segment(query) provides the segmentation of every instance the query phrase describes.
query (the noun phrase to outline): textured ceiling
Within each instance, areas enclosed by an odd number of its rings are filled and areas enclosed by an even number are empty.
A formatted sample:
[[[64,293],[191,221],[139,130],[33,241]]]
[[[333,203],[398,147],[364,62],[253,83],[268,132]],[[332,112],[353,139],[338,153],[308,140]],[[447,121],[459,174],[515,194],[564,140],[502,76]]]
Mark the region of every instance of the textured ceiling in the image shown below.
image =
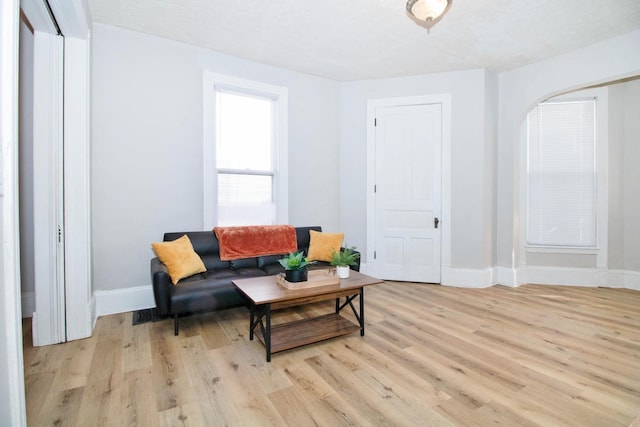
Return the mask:
[[[617,36],[640,28],[640,0],[455,0],[449,12],[429,33],[409,19],[405,12],[405,0],[148,0],[88,0],[93,21],[163,37],[258,62],[341,81],[391,77],[480,68],[502,71],[515,68]]]

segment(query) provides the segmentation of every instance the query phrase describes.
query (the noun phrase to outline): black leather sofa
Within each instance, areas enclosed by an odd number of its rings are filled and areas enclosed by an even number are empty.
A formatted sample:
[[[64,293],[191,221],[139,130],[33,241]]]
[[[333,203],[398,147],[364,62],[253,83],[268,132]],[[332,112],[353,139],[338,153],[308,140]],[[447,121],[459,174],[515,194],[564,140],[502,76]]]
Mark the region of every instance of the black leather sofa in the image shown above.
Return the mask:
[[[263,256],[222,262],[219,255],[219,243],[214,231],[197,231],[193,232],[170,232],[164,234],[164,241],[172,241],[187,234],[195,251],[202,259],[207,271],[181,280],[174,286],[164,264],[156,257],[151,260],[151,276],[156,307],[160,315],[174,317],[174,334],[179,334],[179,319],[181,315],[224,309],[247,305],[247,301],[236,289],[232,282],[234,279],[278,274],[284,270],[278,262],[282,255]],[[309,230],[322,231],[321,226],[310,226],[306,227],[296,227],[297,247],[307,255],[310,241]],[[309,268],[327,267],[329,263],[318,262]],[[350,267],[359,272],[360,264],[359,258],[356,266]]]

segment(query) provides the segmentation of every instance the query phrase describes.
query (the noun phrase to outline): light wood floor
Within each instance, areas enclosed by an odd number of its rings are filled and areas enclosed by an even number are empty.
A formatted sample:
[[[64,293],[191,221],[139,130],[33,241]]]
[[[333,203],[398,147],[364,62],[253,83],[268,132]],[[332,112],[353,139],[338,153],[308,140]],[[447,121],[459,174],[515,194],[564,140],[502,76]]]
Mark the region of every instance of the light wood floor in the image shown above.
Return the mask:
[[[528,285],[513,289],[499,286],[482,290],[450,288],[433,285],[389,282],[366,288],[366,336],[356,334],[273,355],[272,363],[266,363],[263,345],[248,340],[248,310],[241,308],[182,319],[180,337],[174,337],[171,320],[132,326],[132,313],[100,317],[92,338],[34,349],[30,341],[30,322],[24,322],[28,425],[111,426],[285,426],[494,426],[629,426],[640,413],[640,292],[616,289],[536,286]],[[274,315],[274,323],[332,311],[332,302],[281,311]]]

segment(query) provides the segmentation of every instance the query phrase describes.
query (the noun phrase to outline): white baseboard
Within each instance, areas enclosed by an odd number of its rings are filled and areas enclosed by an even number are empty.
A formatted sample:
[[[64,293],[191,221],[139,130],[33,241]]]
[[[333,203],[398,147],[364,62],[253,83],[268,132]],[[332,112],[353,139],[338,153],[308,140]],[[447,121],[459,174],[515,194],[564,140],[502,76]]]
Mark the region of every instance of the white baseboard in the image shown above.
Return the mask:
[[[484,288],[492,286],[495,284],[494,277],[494,271],[492,268],[480,269],[466,269],[447,267],[442,267],[441,272],[441,284],[447,286],[474,288]]]
[[[106,315],[126,312],[155,307],[155,304],[152,287],[151,285],[140,286],[106,291],[95,291],[95,309],[96,317]]]
[[[625,288],[625,278],[628,274],[623,270],[609,270],[605,281],[600,281],[600,286],[606,287],[617,288]]]
[[[523,268],[523,277],[521,278],[524,283],[533,284],[556,285],[594,287],[598,286],[598,277],[599,273],[597,269],[593,268],[575,268],[555,267],[533,266],[529,265]]]
[[[515,287],[519,285],[517,272],[514,268],[506,267],[494,267],[494,272],[495,284],[511,287]]]
[[[640,291],[640,272],[625,270],[612,270],[589,268],[571,268],[553,267],[527,266],[523,268],[523,274],[520,280],[524,283],[554,285],[594,287],[623,288]]]
[[[484,288],[489,287],[495,284],[494,279],[494,269],[490,268],[484,269],[465,269],[446,267],[442,267],[441,272],[441,284],[447,286],[474,288]],[[362,263],[360,269],[362,273],[376,276],[375,271],[375,266]]]
[[[590,268],[574,268],[527,266],[520,266],[517,270],[509,267],[496,267],[484,269],[465,269],[446,267],[442,268],[441,285],[472,288],[484,288],[496,285],[515,287],[523,283],[551,285],[594,287],[624,288],[640,291],[640,272],[625,270],[613,270]]]
[[[640,272],[625,270],[612,270],[589,268],[574,268],[531,266],[522,265],[517,270],[510,267],[497,267],[482,269],[467,269],[448,267],[442,267],[441,274],[441,284],[447,286],[474,288],[484,288],[496,285],[515,287],[523,283],[536,284],[593,287],[625,288],[640,291]],[[375,275],[373,266],[362,263],[360,271],[365,274]]]
[[[624,276],[624,288],[629,289],[640,291],[640,272],[630,271],[625,271]]]

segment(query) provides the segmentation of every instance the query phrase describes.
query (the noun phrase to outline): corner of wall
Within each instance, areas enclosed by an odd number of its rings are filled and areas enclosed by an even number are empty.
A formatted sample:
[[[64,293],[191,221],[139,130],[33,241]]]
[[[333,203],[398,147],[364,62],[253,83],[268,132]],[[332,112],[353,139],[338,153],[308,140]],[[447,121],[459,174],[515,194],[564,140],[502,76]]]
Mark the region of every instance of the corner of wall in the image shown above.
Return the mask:
[[[495,273],[494,278],[495,276],[494,285],[501,285],[509,287],[518,287],[518,273],[516,269],[509,267],[503,267],[497,266],[493,268]]]

